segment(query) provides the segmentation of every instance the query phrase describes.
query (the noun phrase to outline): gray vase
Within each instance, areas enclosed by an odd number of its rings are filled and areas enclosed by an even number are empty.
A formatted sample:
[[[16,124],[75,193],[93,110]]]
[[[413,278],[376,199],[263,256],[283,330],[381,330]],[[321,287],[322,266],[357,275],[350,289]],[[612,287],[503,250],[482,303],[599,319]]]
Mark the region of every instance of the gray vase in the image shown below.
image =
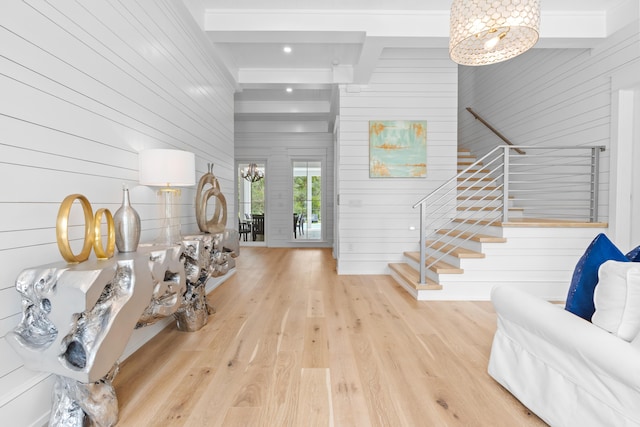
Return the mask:
[[[115,240],[116,246],[119,252],[135,252],[139,243],[141,228],[140,218],[136,210],[131,207],[129,196],[129,192],[127,188],[123,188],[123,200],[122,205],[115,213],[113,217],[115,230]]]

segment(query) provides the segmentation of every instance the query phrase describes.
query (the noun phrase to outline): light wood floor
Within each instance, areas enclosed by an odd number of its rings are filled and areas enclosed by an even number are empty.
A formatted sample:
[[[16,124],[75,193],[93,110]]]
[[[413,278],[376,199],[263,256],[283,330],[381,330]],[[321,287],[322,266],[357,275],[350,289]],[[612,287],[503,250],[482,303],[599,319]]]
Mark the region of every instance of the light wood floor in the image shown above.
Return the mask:
[[[388,276],[337,276],[330,249],[287,249],[243,248],[237,262],[237,273],[209,295],[209,301],[217,311],[201,331],[191,333],[178,331],[171,325],[123,363],[114,383],[119,401],[121,426],[477,426],[539,426],[545,424],[490,378],[486,371],[496,317],[490,302],[416,302]]]

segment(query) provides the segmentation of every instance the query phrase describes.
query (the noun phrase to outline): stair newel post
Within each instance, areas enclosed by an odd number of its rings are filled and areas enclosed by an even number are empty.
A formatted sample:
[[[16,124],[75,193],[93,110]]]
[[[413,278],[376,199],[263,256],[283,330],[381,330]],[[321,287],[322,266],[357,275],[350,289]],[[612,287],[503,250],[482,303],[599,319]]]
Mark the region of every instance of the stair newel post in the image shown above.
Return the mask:
[[[599,162],[600,152],[602,149],[602,147],[591,147],[591,186],[590,190],[591,194],[590,201],[590,222],[596,222],[598,217],[598,198],[599,176]]]
[[[420,204],[420,255],[419,276],[420,284],[422,285],[426,284],[426,234],[425,225],[426,221],[425,202]]]
[[[509,170],[510,146],[503,146],[502,154],[503,156],[503,178],[502,201],[503,205],[502,222],[508,222],[509,198]]]

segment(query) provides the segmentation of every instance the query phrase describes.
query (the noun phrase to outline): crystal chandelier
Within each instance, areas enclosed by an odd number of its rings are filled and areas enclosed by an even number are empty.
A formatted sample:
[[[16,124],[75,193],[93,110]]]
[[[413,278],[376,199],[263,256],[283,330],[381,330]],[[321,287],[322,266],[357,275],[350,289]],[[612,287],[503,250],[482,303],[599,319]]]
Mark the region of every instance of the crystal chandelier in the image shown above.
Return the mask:
[[[256,182],[264,178],[264,171],[258,169],[257,163],[250,163],[247,168],[243,169],[241,172],[241,177],[250,182]]]
[[[539,37],[540,10],[539,5],[539,0],[453,0],[450,18],[450,41],[449,48],[451,59],[461,65],[477,66],[497,63],[514,57],[523,53],[535,45]]]

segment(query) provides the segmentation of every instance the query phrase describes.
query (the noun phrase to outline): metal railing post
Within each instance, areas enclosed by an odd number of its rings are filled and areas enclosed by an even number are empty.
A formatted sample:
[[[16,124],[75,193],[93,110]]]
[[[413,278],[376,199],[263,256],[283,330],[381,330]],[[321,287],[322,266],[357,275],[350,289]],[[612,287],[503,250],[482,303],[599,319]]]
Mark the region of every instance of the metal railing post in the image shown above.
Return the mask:
[[[591,168],[591,193],[590,222],[597,222],[598,218],[598,210],[599,176],[599,159],[600,155],[601,147],[594,147],[590,150],[592,151]]]
[[[510,150],[508,146],[503,146],[503,190],[502,199],[503,203],[502,222],[508,222],[509,218],[509,214],[508,210],[509,206],[508,200],[509,194],[509,156]]]

